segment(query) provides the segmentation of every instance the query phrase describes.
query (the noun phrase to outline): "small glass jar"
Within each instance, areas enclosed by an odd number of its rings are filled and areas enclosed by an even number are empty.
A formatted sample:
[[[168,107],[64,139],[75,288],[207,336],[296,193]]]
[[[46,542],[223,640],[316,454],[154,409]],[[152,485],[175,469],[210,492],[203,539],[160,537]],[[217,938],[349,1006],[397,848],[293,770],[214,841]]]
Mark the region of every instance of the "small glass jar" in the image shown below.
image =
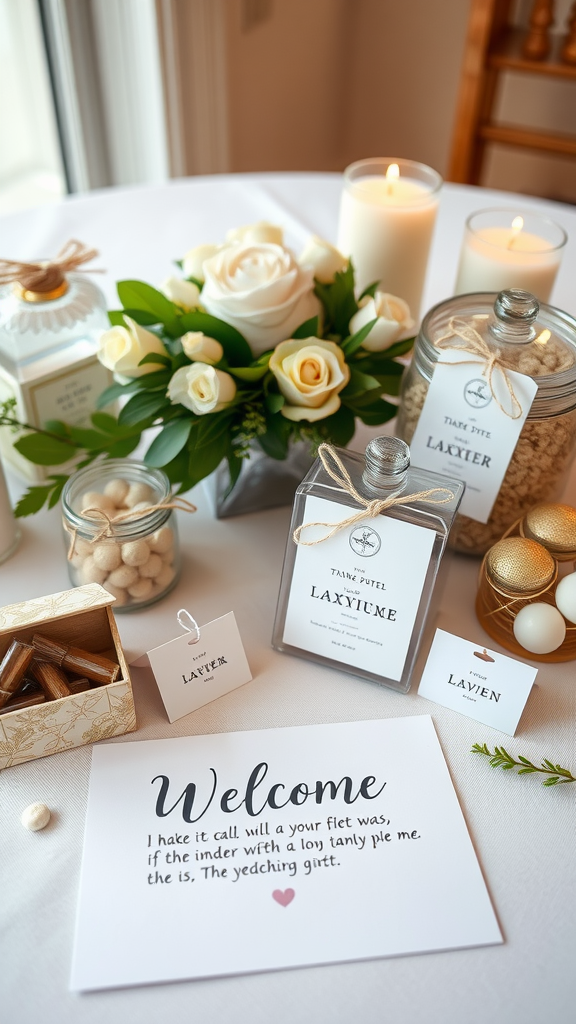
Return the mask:
[[[122,459],[112,459],[85,467],[76,473],[67,481],[62,494],[63,527],[70,579],[73,587],[97,582],[116,598],[114,611],[132,611],[148,606],[165,596],[177,583],[181,571],[177,529],[173,509],[159,506],[169,501],[170,483],[164,472],[138,462]]]
[[[403,378],[397,432],[408,444],[412,440],[435,368],[442,351],[434,342],[446,336],[453,317],[472,323],[491,351],[498,354],[501,365],[531,377],[536,381],[538,388],[487,523],[460,515],[450,542],[454,549],[480,556],[536,503],[553,500],[560,492],[576,448],[576,318],[549,305],[541,304],[528,292],[510,289],[499,294],[479,293],[452,298],[433,307],[424,319],[415,346],[413,360]],[[455,337],[453,348],[459,348],[459,339]]]

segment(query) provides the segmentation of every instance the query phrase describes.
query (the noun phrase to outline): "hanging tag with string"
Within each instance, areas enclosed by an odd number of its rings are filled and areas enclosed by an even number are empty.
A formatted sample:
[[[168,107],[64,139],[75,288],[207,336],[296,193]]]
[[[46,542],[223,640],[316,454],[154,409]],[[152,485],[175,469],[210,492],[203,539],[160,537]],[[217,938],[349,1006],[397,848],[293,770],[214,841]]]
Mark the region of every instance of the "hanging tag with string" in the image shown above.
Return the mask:
[[[180,609],[177,614],[177,622],[184,631],[180,636],[147,652],[147,657],[162,697],[169,720],[173,722],[248,682],[252,677],[233,611],[200,626],[186,609]]]

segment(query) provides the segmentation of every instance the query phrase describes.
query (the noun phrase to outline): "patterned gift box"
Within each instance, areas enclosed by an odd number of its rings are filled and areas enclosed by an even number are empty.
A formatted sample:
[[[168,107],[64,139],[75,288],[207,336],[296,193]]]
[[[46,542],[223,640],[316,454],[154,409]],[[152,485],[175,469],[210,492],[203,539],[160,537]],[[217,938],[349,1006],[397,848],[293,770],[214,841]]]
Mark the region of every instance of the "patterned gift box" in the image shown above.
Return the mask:
[[[0,661],[14,638],[29,643],[36,632],[71,646],[106,656],[120,665],[120,676],[115,682],[42,704],[0,715],[0,769],[58,752],[136,730],[136,720],[131,683],[111,605],[115,599],[98,584],[92,584],[0,608]]]

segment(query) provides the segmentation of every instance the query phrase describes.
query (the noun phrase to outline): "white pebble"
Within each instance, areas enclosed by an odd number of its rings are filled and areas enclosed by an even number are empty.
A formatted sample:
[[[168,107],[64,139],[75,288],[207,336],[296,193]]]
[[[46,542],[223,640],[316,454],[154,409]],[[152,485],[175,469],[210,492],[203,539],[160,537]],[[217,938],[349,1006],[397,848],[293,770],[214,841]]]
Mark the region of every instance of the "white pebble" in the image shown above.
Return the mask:
[[[145,578],[140,578],[128,588],[128,592],[134,599],[143,600],[151,596],[153,589],[153,583],[151,579]]]
[[[175,577],[175,571],[170,565],[163,565],[161,572],[155,577],[154,582],[157,586],[163,589],[167,588],[173,581]]]
[[[154,493],[152,489],[149,485],[142,483],[132,483],[129,487],[128,491],[124,499],[124,503],[128,508],[132,508],[140,502],[151,502],[154,497]]]
[[[163,554],[169,551],[173,546],[173,542],[174,538],[172,529],[168,526],[162,526],[149,538],[148,542],[151,550],[160,554]]]
[[[84,584],[95,583],[102,584],[106,578],[107,572],[96,565],[93,555],[89,555],[84,561],[80,569],[80,576]]]
[[[130,600],[126,589],[115,586],[106,580],[104,587],[116,600],[116,605],[119,606],[125,605]]]
[[[137,567],[143,565],[148,561],[150,554],[150,549],[145,540],[136,540],[135,541],[127,542],[122,545],[121,552],[122,561],[128,566]]]
[[[155,578],[162,571],[163,565],[160,555],[152,553],[146,563],[140,567],[140,575],[145,578]]]
[[[129,483],[123,478],[111,479],[104,487],[104,494],[111,498],[115,505],[118,507],[122,505],[129,489]]]
[[[107,580],[112,586],[122,588],[127,588],[133,584],[138,578],[138,569],[128,565],[120,565],[119,567],[111,572]]]
[[[81,511],[85,510],[89,508],[96,508],[108,512],[113,512],[116,510],[116,506],[113,500],[110,497],[95,491],[84,493],[81,502]]]
[[[111,572],[121,564],[122,559],[119,545],[112,541],[105,541],[94,545],[93,554],[94,563],[101,569]]]
[[[42,830],[49,823],[51,816],[51,812],[45,804],[37,802],[30,805],[24,810],[21,816],[21,821],[24,827],[32,831]]]

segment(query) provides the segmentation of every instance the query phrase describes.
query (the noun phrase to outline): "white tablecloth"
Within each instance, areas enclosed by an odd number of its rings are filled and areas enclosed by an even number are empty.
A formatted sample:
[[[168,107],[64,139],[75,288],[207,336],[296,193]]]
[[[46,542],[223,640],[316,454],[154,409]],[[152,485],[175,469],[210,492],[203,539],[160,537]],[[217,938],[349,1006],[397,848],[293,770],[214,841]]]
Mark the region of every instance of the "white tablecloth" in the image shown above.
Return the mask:
[[[416,692],[423,655],[410,693],[405,696],[270,650],[270,637],[290,509],[284,508],[221,521],[212,519],[202,485],[190,495],[200,509],[194,517],[178,514],[185,568],[177,590],[155,607],[116,619],[129,658],[178,634],[175,612],[185,605],[201,623],[234,609],[254,676],[253,682],[170,726],[157,690],[147,670],[133,670],[138,729],[128,740],[431,713],[505,938],[504,946],[84,995],[69,994],[68,986],[90,762],[89,746],[5,770],[0,775],[1,912],[0,1013],[6,1024],[73,1024],[178,1021],[255,1024],[379,1022],[400,1020],[405,1024],[538,1024],[552,1020],[567,1024],[576,1017],[574,786],[544,789],[536,778],[492,771],[485,760],[469,754],[473,741],[501,744],[536,760],[546,756],[574,768],[576,764],[574,717],[575,664],[542,665],[515,740],[420,699]],[[171,262],[196,243],[221,240],[230,227],[264,218],[285,225],[288,242],[298,249],[311,231],[335,240],[340,178],[334,175],[248,175],[176,181],[163,186],[104,191],[4,218],[0,223],[0,252],[14,259],[53,254],[73,236],[99,248],[107,275],[101,280],[111,307],[115,307],[114,280],[133,277],[157,283],[171,272]],[[66,589],[68,582],[57,509],[24,521],[22,546],[0,570],[1,605]],[[466,215],[478,208],[511,205],[512,196],[467,187],[444,187],[423,308],[450,295]],[[433,625],[488,644],[473,611],[478,562],[455,556]],[[576,210],[522,197],[518,206],[541,208],[566,227],[570,238],[553,296],[554,303],[576,315]],[[39,799],[52,807],[53,821],[46,831],[31,834],[20,826],[21,809]],[[576,477],[573,473],[565,497],[576,505]],[[369,433],[361,429],[353,442],[360,450]],[[22,486],[13,478],[8,480],[15,498]]]

